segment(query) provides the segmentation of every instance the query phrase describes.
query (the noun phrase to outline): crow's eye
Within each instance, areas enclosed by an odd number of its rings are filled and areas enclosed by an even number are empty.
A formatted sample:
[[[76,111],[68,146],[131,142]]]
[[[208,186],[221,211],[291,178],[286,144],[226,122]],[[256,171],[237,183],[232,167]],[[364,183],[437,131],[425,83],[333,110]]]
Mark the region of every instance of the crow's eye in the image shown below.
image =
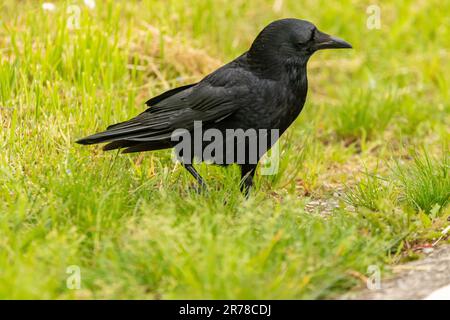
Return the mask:
[[[311,41],[308,39],[306,40],[300,40],[297,42],[297,46],[299,47],[303,47],[309,43],[307,42]]]

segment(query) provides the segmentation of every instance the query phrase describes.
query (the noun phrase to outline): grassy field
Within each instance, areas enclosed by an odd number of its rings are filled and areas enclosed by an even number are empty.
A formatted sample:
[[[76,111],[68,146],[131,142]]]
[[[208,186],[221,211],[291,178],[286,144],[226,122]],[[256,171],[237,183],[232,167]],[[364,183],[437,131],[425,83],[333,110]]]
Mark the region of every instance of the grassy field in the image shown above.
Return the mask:
[[[419,256],[418,246],[435,241],[449,222],[449,208],[450,46],[450,1],[379,1],[381,29],[367,28],[369,1],[315,1],[233,0],[99,1],[92,9],[81,1],[54,2],[55,10],[44,10],[40,1],[1,1],[0,7],[0,298],[130,298],[161,299],[184,298],[264,299],[333,298],[354,287],[364,285],[369,266],[381,268],[383,277],[389,275],[389,266]],[[309,95],[301,116],[282,138],[280,171],[276,176],[257,176],[256,188],[248,201],[239,194],[237,166],[225,169],[204,165],[198,166],[211,188],[207,194],[197,194],[192,188],[194,181],[184,169],[172,163],[170,151],[131,155],[101,152],[100,147],[80,147],[74,140],[142,112],[146,99],[172,87],[193,82],[245,51],[260,29],[272,20],[286,16],[311,20],[322,30],[351,42],[353,50],[320,52],[309,61]],[[81,271],[81,287],[75,291],[70,284],[73,268]]]

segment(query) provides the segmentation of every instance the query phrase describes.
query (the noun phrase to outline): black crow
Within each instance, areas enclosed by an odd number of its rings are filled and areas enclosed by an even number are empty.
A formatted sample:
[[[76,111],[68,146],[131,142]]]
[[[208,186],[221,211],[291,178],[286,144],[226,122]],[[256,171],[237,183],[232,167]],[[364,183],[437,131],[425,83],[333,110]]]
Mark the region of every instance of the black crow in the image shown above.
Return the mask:
[[[247,195],[252,183],[258,161],[300,114],[307,96],[307,62],[313,53],[321,49],[351,48],[350,44],[342,40],[319,31],[312,23],[297,19],[283,19],[272,22],[260,32],[247,52],[208,75],[199,82],[179,87],[165,92],[147,101],[148,109],[130,120],[109,126],[107,130],[81,139],[76,142],[84,145],[110,142],[104,146],[104,150],[122,149],[124,153],[147,151],[176,147],[189,133],[195,136],[195,129],[200,126],[203,131],[213,130],[208,139],[201,135],[199,147],[195,138],[190,141],[193,150],[178,150],[181,163],[194,177],[202,187],[206,186],[203,179],[194,168],[192,162],[194,157],[220,165],[236,163],[241,167],[241,190]],[[206,148],[212,141],[216,142],[214,151],[205,155]],[[245,134],[239,140],[237,132]],[[256,139],[251,139],[250,133],[256,134]],[[219,140],[217,134],[224,135]]]

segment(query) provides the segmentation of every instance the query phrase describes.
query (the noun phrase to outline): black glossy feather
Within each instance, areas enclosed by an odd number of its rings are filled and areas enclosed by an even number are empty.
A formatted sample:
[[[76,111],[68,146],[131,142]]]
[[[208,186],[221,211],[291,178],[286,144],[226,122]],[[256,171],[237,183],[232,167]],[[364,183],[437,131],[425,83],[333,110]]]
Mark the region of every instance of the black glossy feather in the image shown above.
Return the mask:
[[[150,99],[144,103],[148,106],[152,106],[155,105],[165,99],[177,93],[196,85],[196,83],[192,84],[178,87],[167,91],[157,96]]]
[[[217,73],[209,79],[213,80],[215,85],[211,85],[211,81],[203,81],[198,84],[189,85],[171,90],[170,94],[157,96],[154,101],[151,98],[149,103],[157,103],[136,117],[130,120],[108,127],[107,130],[84,138],[77,141],[77,143],[84,144],[92,144],[117,140],[142,141],[154,141],[164,139],[170,139],[168,132],[179,128],[192,129],[195,121],[202,121],[206,123],[212,121],[223,119],[236,110],[237,106],[232,99],[233,97],[227,94],[226,81],[220,79],[224,74],[229,77],[231,73],[239,74],[239,70],[230,65],[227,70],[223,70],[223,73]],[[246,89],[237,87],[234,91],[238,92]]]

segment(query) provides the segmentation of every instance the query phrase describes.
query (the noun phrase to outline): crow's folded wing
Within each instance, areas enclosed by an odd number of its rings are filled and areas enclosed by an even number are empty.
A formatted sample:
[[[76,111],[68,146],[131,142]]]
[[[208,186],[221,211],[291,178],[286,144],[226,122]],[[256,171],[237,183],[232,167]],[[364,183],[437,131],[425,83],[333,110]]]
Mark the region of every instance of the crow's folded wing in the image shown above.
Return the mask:
[[[194,126],[194,121],[208,122],[221,120],[234,112],[238,106],[232,101],[233,89],[227,89],[223,87],[214,87],[207,85],[203,85],[193,89],[170,97],[164,100],[132,119],[122,125],[108,131],[115,136],[120,135],[121,139],[136,141],[152,141],[170,138],[173,131],[177,129],[184,129],[191,130]]]
[[[193,83],[195,84],[191,84],[175,88],[167,91],[157,96],[150,99],[144,103],[148,106],[152,106],[155,105],[160,102],[173,95],[180,92],[185,90],[196,85],[198,83]]]
[[[149,142],[170,139],[172,132],[176,129],[192,129],[195,121],[209,122],[220,121],[230,115],[239,108],[239,97],[248,92],[248,86],[239,81],[240,73],[239,68],[221,68],[197,84],[174,89],[148,101],[152,106],[144,112],[131,120],[110,126],[107,130],[82,139],[77,142],[87,144],[119,140],[139,142]]]

